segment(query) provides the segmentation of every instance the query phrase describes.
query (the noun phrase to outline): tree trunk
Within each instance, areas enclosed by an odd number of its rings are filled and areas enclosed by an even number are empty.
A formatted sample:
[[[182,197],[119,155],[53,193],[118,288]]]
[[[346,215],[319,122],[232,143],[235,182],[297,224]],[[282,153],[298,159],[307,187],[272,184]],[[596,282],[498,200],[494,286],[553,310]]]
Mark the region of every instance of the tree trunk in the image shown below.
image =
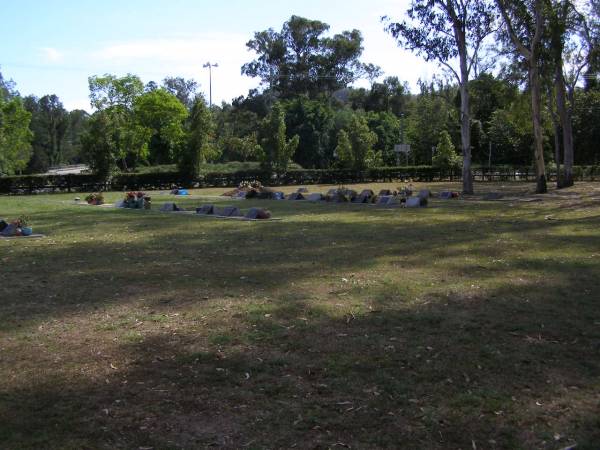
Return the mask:
[[[556,165],[556,185],[558,190],[562,187],[561,176],[561,155],[560,138],[561,130],[560,126],[559,119],[555,110],[553,106],[552,97],[553,97],[552,90],[548,88],[547,98],[548,108],[552,121],[554,132],[554,146],[555,152],[554,156]]]
[[[555,87],[557,108],[561,124],[563,137],[564,157],[564,180],[561,187],[566,187],[573,186],[573,162],[574,156],[572,123],[566,100],[566,91],[561,57],[560,61],[556,61],[556,70]]]
[[[463,161],[462,171],[463,185],[463,194],[473,194],[473,181],[471,163],[471,134],[470,125],[469,102],[469,95],[466,81],[463,81],[460,86],[461,94],[461,137]]]
[[[469,81],[469,73],[467,57],[466,39],[462,30],[455,23],[455,34],[459,49],[460,71],[461,117],[461,138],[463,162],[462,167],[462,172],[463,194],[472,194],[474,193],[471,163],[471,139],[470,116],[470,102],[468,85]]]
[[[541,114],[541,96],[539,70],[537,63],[538,60],[535,49],[529,63],[529,81],[531,93],[532,114],[534,137],[534,150],[536,169],[536,193],[547,193],[547,184],[546,173],[543,150],[543,136]]]
[[[535,0],[534,5],[535,30],[529,49],[521,40],[513,27],[512,20],[507,12],[507,8],[510,2],[506,0],[497,0],[497,4],[508,30],[509,35],[518,52],[524,57],[528,64],[528,70],[529,84],[531,92],[532,112],[532,116],[535,146],[534,151],[536,166],[536,193],[547,193],[547,185],[546,174],[543,151],[543,139],[541,115],[541,92],[539,71],[540,47],[544,24],[543,17],[543,5],[542,0]]]

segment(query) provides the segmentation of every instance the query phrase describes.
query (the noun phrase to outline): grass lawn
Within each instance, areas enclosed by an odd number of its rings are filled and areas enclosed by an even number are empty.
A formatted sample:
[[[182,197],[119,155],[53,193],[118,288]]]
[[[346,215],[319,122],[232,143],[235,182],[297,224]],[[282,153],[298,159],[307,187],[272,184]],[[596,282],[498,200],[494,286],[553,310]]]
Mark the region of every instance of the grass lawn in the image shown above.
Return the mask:
[[[383,210],[372,206],[250,200],[216,202],[244,207],[264,205],[284,221],[266,223],[223,221],[149,211],[132,211],[70,205],[73,195],[0,197],[0,217],[13,218],[25,212],[45,239],[0,240],[0,449],[139,449],[252,448],[562,449],[576,443],[578,449],[600,449],[600,184],[582,183],[570,189],[541,196],[542,202],[528,202],[533,184],[476,184],[477,192],[502,191],[512,198],[502,201],[483,201],[481,195],[462,200],[432,200],[428,208]],[[220,194],[226,189],[193,190],[194,197],[176,202],[190,207],[209,202],[198,196]],[[172,195],[152,193],[155,210]],[[431,184],[433,192],[459,185]],[[117,200],[122,194],[110,193],[108,199]]]

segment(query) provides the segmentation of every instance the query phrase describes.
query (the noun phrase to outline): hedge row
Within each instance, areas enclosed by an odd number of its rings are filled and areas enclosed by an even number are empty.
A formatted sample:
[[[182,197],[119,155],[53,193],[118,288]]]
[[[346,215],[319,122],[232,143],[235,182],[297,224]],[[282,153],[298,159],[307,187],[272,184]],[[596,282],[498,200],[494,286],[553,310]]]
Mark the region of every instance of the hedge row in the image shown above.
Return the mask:
[[[202,175],[192,183],[187,182],[176,172],[133,174],[122,174],[114,176],[107,182],[92,174],[70,175],[40,175],[0,177],[0,193],[68,192],[114,190],[118,191],[131,190],[147,190],[170,189],[180,186],[193,187],[225,187],[236,186],[243,181],[257,180],[266,185],[348,184],[362,182],[387,182],[410,179],[416,181],[430,182],[435,181],[457,181],[461,179],[460,170],[443,170],[430,166],[407,166],[369,169],[362,171],[339,169],[322,170],[318,169],[290,170],[285,174],[277,176],[261,170],[249,170],[230,173],[208,173]],[[528,167],[498,167],[486,168],[480,167],[473,170],[475,181],[502,181],[517,180],[532,181],[536,178],[534,170]],[[574,171],[576,180],[593,180],[600,179],[600,166],[575,166]],[[550,180],[556,175],[550,174]]]

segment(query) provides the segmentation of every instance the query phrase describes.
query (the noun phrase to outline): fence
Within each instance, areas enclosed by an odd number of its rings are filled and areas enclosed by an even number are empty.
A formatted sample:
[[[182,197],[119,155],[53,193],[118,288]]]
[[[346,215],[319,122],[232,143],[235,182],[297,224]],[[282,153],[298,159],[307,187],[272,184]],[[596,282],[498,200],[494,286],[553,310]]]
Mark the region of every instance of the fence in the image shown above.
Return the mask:
[[[361,171],[342,169],[314,169],[290,170],[284,174],[276,175],[260,170],[251,170],[228,173],[208,173],[200,176],[192,182],[187,181],[177,172],[134,174],[119,174],[106,181],[92,174],[40,175],[0,177],[0,193],[17,194],[27,194],[43,192],[81,192],[115,190],[149,190],[170,189],[181,186],[192,187],[225,187],[236,186],[243,181],[257,180],[266,185],[274,186],[283,185],[338,184],[402,181],[407,180],[424,182],[461,181],[461,170],[443,170],[430,166],[405,166],[368,169]],[[535,181],[535,170],[529,167],[475,167],[473,171],[474,180],[483,182],[492,181],[522,181],[531,182]],[[593,181],[600,180],[600,166],[575,166],[574,176],[577,181]],[[548,174],[549,181],[555,180],[556,172]]]

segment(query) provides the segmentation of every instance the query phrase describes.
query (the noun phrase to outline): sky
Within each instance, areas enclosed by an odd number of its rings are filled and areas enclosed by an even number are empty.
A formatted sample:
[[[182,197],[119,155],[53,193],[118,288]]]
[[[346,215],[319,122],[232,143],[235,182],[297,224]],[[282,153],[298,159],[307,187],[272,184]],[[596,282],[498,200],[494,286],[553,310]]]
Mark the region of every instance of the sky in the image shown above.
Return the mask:
[[[92,75],[114,74],[120,76],[130,73],[140,76],[144,82],[153,81],[159,82],[167,76],[181,76],[195,79],[208,98],[209,74],[203,63],[209,62],[219,64],[212,72],[213,103],[227,102],[259,86],[259,80],[241,75],[241,66],[256,56],[246,48],[246,42],[253,37],[254,32],[272,28],[279,31],[286,20],[294,14],[330,24],[331,34],[357,28],[363,33],[364,43],[363,62],[379,65],[386,76],[397,76],[414,90],[418,79],[430,79],[437,70],[436,66],[398,47],[392,37],[384,31],[380,18],[384,15],[400,21],[411,0],[318,0],[286,1],[224,0],[220,1],[188,0],[40,0],[20,1],[0,0],[3,19],[0,29],[0,70],[5,78],[14,80],[21,95],[36,95],[57,94],[68,110],[79,108],[91,111],[87,78]],[[368,86],[367,80],[358,82],[359,86]]]

